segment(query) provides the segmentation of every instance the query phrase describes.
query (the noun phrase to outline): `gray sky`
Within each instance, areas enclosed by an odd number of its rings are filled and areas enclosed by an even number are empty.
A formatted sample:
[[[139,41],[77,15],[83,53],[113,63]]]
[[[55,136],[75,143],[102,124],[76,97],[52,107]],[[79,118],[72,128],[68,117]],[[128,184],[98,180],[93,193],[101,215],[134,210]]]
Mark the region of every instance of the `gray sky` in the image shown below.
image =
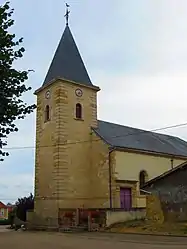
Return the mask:
[[[187,0],[181,0],[129,0],[116,0],[114,6],[114,1],[110,0],[95,1],[79,0],[70,0],[71,9],[70,22],[70,27],[93,83],[101,88],[98,98],[98,118],[105,120],[148,130],[187,122],[187,106],[186,102],[187,80]],[[26,51],[23,59],[17,62],[16,66],[21,69],[34,69],[35,73],[31,74],[27,83],[32,86],[33,90],[24,96],[25,100],[30,103],[35,102],[34,90],[41,86],[54,53],[65,27],[65,3],[61,0],[52,1],[36,0],[29,1],[21,0],[12,0],[11,4],[15,11],[14,16],[15,24],[12,30],[18,38],[24,36],[24,45]],[[5,202],[17,199],[17,197],[26,195],[33,190],[35,126],[35,113],[19,123],[19,132],[10,136],[8,147],[30,147],[26,149],[10,149],[10,156],[0,165],[0,175],[4,177],[0,179],[0,200]],[[165,133],[175,135],[187,140],[187,126],[161,131]],[[5,1],[0,0],[0,5]]]

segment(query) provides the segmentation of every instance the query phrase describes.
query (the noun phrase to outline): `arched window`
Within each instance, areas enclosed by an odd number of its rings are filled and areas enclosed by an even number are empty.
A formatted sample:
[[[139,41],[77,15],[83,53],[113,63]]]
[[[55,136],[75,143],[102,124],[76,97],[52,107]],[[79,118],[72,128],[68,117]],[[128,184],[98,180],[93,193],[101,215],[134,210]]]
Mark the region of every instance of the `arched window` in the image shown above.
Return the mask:
[[[50,111],[49,106],[48,104],[45,108],[45,122],[49,121],[50,119]]]
[[[77,103],[76,106],[76,117],[77,119],[81,119],[82,117],[82,107],[80,103]]]
[[[140,189],[143,185],[144,187],[144,185],[148,180],[148,175],[146,171],[144,170],[142,170],[139,175],[139,183]]]

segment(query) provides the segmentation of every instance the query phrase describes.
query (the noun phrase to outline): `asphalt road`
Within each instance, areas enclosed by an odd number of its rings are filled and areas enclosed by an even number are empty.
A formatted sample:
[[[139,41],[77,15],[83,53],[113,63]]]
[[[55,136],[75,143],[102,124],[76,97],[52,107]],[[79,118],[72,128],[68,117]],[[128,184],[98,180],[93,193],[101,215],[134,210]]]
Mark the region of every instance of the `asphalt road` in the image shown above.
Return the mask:
[[[154,236],[140,235],[116,234],[89,233],[71,234],[54,233],[40,232],[32,232],[10,231],[0,226],[0,248],[13,249],[20,249],[25,248],[29,249],[33,248],[38,249],[49,249],[53,248],[58,249],[95,249],[99,248],[106,249],[142,249],[182,249],[187,248],[187,238],[179,237]]]

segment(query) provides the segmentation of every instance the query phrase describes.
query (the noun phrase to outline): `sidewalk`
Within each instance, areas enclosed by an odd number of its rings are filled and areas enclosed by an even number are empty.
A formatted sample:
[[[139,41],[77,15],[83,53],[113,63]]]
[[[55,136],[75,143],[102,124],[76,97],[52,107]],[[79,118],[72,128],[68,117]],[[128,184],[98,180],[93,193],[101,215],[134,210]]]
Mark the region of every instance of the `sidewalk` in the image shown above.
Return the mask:
[[[11,229],[7,229],[9,226],[0,225],[0,233],[9,232],[13,231]]]

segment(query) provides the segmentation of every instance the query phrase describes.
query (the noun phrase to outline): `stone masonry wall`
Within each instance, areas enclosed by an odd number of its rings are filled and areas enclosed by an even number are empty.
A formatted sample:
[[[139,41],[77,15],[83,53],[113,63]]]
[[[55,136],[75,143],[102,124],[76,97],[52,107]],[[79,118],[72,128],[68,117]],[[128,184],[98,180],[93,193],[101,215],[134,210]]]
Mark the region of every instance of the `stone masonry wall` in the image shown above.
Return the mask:
[[[145,190],[150,191],[160,197],[162,201],[164,201],[170,203],[178,203],[187,202],[187,181],[186,183],[187,175],[187,167],[184,168],[179,170],[178,170],[172,174],[167,176],[160,180],[156,181],[151,185],[153,186],[146,187]]]
[[[91,177],[90,176],[90,167],[92,158],[91,154],[91,126],[97,127],[97,98],[96,90],[65,82],[59,81],[41,91],[37,97],[37,114],[36,137],[36,155],[35,178],[35,194],[36,198],[35,203],[35,212],[44,216],[52,216],[57,217],[59,208],[74,208],[87,207],[89,202]],[[83,116],[81,120],[77,120],[75,117],[75,109],[76,103],[81,103],[83,110]],[[50,109],[50,121],[45,123],[44,118],[45,105],[49,105]],[[76,97],[75,92],[76,88],[81,88],[83,92],[83,96],[80,98]],[[45,99],[45,92],[50,89],[51,95],[50,99]]]
[[[45,92],[40,93],[37,98],[37,106],[36,129],[36,143],[35,166],[35,210],[39,216],[45,215],[52,216],[57,215],[57,207],[54,206],[53,210],[50,209],[46,202],[51,202],[54,194],[56,190],[53,179],[54,161],[54,152],[55,146],[54,141],[54,137],[56,130],[56,117],[54,108],[52,108],[55,97],[54,98],[55,86],[49,90],[51,90],[51,98],[46,100],[45,96]],[[45,109],[46,105],[50,105],[50,122],[45,122]]]
[[[165,219],[166,220],[187,220],[187,181],[186,183],[187,175],[187,167],[185,167],[181,169],[174,172],[166,177],[163,178],[159,180],[152,184],[152,186],[146,187],[145,190],[149,191],[160,199],[162,205],[162,209],[164,213]]]
[[[109,208],[109,151],[108,146],[100,137],[96,135],[94,131],[92,132],[91,159],[90,169],[89,172],[91,181],[90,182],[90,186],[89,191],[87,196],[90,200],[89,205],[90,208]]]
[[[149,195],[147,196],[146,207],[146,217],[147,219],[156,223],[161,224],[164,222],[164,216],[163,211],[161,205],[161,203],[158,197],[153,195]]]

